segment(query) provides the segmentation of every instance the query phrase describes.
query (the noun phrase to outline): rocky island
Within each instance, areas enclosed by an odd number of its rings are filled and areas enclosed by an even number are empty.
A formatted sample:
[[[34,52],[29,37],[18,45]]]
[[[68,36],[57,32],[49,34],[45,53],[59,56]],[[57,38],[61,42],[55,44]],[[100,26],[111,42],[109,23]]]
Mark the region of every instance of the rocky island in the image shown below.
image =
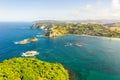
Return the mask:
[[[22,53],[22,56],[26,57],[38,55],[40,53],[36,51],[28,51],[24,53]]]
[[[31,38],[30,38],[19,41],[15,42],[15,44],[27,44],[33,42],[37,42],[39,40],[35,37]]]
[[[25,39],[20,41],[15,42],[15,44],[26,44],[30,43],[29,39]]]

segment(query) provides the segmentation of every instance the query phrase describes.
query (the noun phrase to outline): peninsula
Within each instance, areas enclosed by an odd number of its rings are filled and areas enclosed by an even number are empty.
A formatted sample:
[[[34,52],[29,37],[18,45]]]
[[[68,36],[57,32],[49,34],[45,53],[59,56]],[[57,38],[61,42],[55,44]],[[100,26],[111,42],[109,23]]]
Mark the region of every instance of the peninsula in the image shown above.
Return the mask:
[[[107,24],[93,23],[81,23],[83,22],[79,23],[75,22],[73,23],[67,22],[51,21],[42,21],[44,22],[40,21],[42,22],[38,22],[34,24],[33,24],[31,28],[33,29],[36,28],[40,29],[45,30],[45,34],[44,34],[45,36],[54,37],[62,36],[68,34],[72,34],[83,35],[98,36],[105,37],[116,38],[120,38],[120,32],[118,30],[114,30],[110,28],[108,24],[106,25]]]

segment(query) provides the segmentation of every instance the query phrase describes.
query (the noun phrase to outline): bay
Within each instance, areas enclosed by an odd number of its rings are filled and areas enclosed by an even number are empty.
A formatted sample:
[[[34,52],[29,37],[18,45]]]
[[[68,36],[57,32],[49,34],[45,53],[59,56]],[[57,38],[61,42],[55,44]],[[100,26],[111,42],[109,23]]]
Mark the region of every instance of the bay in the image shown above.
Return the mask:
[[[31,38],[37,35],[38,34],[42,34],[45,32],[44,31],[37,29],[30,29],[32,23],[20,22],[0,22],[0,61],[4,61],[3,60],[12,58],[17,57],[21,57],[22,53],[27,51],[34,50],[40,52],[40,54],[36,56],[35,57],[45,61],[52,62],[56,63],[54,62],[60,63],[64,65],[66,69],[68,69],[75,74],[76,79],[73,80],[120,80],[120,40],[114,40],[102,38],[85,36],[68,35],[52,39],[47,37],[38,37],[39,41],[36,43],[31,43],[24,45],[17,45],[13,43],[16,41],[22,40],[27,38]],[[76,45],[69,46],[65,46],[66,43],[75,43],[79,41],[82,46],[74,46]]]

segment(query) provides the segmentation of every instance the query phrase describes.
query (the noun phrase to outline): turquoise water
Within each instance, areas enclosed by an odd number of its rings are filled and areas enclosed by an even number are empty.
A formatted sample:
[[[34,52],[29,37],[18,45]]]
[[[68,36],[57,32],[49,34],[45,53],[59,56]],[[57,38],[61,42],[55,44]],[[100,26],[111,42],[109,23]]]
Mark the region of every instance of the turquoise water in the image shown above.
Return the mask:
[[[24,52],[31,50],[35,50],[40,52],[40,54],[36,56],[34,56],[42,60],[50,62],[58,62],[64,65],[64,66],[75,74],[76,79],[73,80],[120,80],[120,40],[113,40],[101,38],[93,37],[85,37],[81,36],[69,35],[53,39],[52,39],[45,37],[41,37],[37,38],[40,40],[36,43],[31,43],[24,45],[17,45],[13,43],[16,41],[22,40],[26,38],[30,38],[35,36],[39,33],[43,34],[44,32],[44,31],[36,29],[33,30],[29,27],[33,24],[31,23],[0,23],[0,61],[4,61],[3,60],[15,57],[21,57],[21,54]],[[64,45],[69,42],[69,43],[80,42],[82,46],[78,47],[73,45],[74,46],[70,46],[66,47]]]

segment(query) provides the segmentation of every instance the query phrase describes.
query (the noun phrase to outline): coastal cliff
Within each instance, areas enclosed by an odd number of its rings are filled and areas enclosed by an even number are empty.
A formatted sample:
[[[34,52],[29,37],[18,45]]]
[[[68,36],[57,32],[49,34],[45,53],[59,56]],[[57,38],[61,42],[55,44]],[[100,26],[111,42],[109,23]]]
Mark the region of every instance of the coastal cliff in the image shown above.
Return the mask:
[[[68,30],[65,28],[61,27],[57,27],[53,29],[48,31],[43,35],[47,36],[52,37],[57,37],[62,36],[68,33]]]

